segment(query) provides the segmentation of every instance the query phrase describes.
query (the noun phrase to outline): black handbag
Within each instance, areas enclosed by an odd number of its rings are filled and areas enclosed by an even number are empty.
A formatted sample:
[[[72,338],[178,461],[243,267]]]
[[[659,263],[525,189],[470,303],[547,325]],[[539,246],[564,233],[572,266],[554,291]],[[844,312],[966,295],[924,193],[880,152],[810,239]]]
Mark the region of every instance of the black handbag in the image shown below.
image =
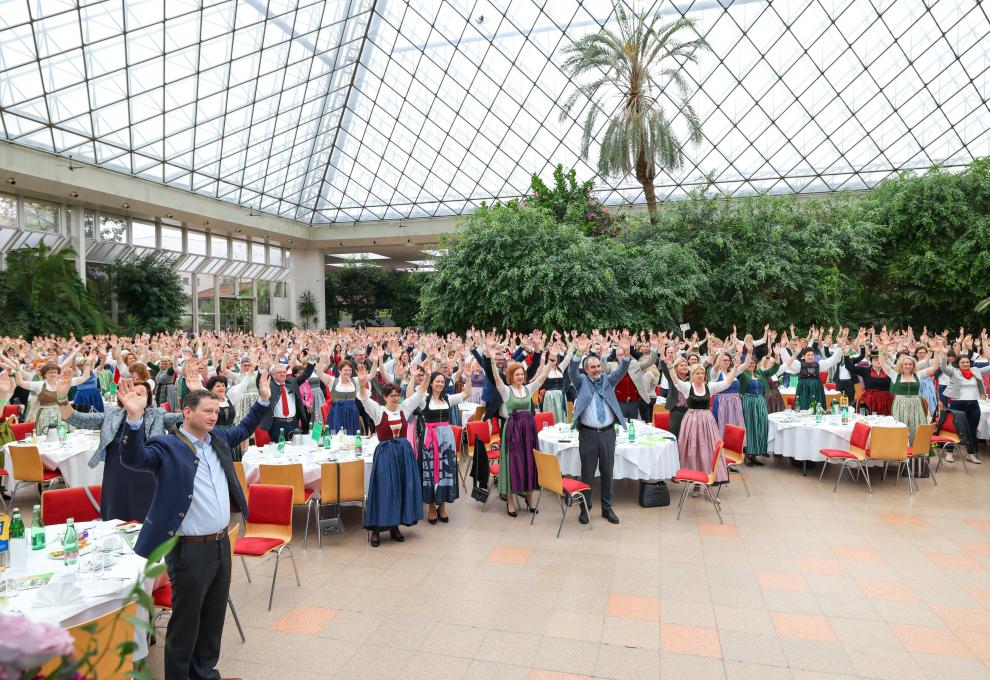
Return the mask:
[[[645,508],[656,507],[665,507],[670,505],[671,501],[669,490],[664,481],[652,482],[640,481],[639,494],[639,502],[640,506]]]
[[[488,499],[490,492],[488,488],[477,486],[472,486],[471,497],[475,500],[479,502],[485,503]]]

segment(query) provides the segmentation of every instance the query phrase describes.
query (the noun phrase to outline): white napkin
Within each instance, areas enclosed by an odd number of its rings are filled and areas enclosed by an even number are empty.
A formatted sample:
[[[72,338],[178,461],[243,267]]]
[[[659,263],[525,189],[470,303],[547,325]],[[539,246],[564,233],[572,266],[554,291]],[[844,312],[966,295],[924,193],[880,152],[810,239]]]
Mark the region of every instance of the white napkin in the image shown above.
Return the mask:
[[[34,606],[41,607],[48,607],[66,605],[82,598],[82,593],[74,583],[67,581],[53,581],[40,589],[35,595],[33,599]]]

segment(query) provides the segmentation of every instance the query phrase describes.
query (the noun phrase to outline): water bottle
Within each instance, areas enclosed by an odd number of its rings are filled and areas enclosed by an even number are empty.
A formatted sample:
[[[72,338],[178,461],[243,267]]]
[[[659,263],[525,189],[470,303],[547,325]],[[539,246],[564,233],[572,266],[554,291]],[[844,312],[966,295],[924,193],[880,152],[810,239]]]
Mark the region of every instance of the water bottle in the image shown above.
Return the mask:
[[[320,443],[321,441],[322,428],[322,424],[318,421],[314,421],[311,430],[311,437],[315,442]]]
[[[277,444],[277,452],[280,457],[283,453],[285,448],[286,442],[285,437],[284,430],[281,430],[279,436]]]
[[[849,411],[847,406],[843,406],[840,408],[841,420],[841,425],[847,425],[849,420]]]
[[[27,569],[28,542],[25,536],[25,528],[19,510],[15,508],[13,512],[13,516],[10,522],[8,550],[10,554],[10,567],[14,570],[19,571]]]
[[[628,438],[628,442],[631,443],[635,442],[635,430],[634,421],[630,420],[629,419],[627,433]]]
[[[821,406],[816,404],[814,405],[815,419],[816,424],[822,423],[823,417],[823,410]]]
[[[40,505],[36,504],[33,508],[33,512],[31,530],[31,546],[32,550],[44,550],[46,546],[46,542],[44,526],[41,515],[41,510]]]
[[[58,435],[59,441],[61,446],[65,446],[67,442],[68,432],[68,427],[66,423],[59,418],[57,425]]]
[[[362,456],[363,451],[363,447],[362,438],[359,432],[355,438],[355,453],[357,457]]]
[[[77,563],[79,554],[79,542],[73,518],[68,518],[66,524],[66,528],[63,540],[63,546],[64,562],[65,566],[69,567],[73,566]]]

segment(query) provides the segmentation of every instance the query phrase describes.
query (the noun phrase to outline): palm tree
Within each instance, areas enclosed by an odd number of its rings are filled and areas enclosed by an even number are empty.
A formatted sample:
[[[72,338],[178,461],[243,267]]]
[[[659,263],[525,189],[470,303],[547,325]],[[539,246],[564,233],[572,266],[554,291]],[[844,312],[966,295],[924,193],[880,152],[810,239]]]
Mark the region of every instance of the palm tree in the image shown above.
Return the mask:
[[[650,15],[627,11],[619,0],[613,3],[619,33],[605,28],[582,38],[563,50],[564,61],[562,69],[567,76],[580,81],[565,101],[560,120],[568,119],[580,99],[591,102],[583,122],[581,157],[586,161],[599,116],[607,116],[607,121],[600,143],[598,171],[602,177],[634,175],[642,186],[650,215],[654,219],[657,205],[654,182],[658,169],[677,169],[683,165],[683,146],[672,126],[673,119],[681,113],[687,123],[689,140],[697,145],[702,139],[701,124],[689,101],[690,91],[682,70],[688,62],[698,63],[698,51],[710,50],[707,42],[697,34],[694,21],[684,17],[663,25],[660,10]],[[676,106],[671,116],[663,108],[664,97]],[[684,42],[677,37],[683,31],[691,31],[695,37]]]
[[[309,290],[305,290],[299,296],[297,304],[298,308],[298,312],[304,329],[308,329],[310,323],[316,324],[318,317],[318,312],[315,295]]]

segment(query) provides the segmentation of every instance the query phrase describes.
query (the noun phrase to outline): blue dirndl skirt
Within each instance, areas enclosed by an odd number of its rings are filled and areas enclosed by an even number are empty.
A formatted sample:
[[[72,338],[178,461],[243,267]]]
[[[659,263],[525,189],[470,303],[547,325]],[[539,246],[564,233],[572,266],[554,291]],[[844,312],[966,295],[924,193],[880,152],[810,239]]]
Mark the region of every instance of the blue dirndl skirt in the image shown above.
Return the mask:
[[[94,380],[92,388],[86,382],[79,386],[74,397],[73,404],[76,410],[82,412],[98,412],[103,413],[105,407],[103,397]]]
[[[424,517],[420,472],[410,442],[405,438],[393,438],[379,443],[374,454],[364,512],[364,528],[368,530],[383,530],[400,525],[412,526]]]
[[[354,435],[360,432],[360,418],[358,413],[356,401],[352,400],[334,401],[328,413],[329,427],[331,434],[335,434],[342,428],[347,435]]]

